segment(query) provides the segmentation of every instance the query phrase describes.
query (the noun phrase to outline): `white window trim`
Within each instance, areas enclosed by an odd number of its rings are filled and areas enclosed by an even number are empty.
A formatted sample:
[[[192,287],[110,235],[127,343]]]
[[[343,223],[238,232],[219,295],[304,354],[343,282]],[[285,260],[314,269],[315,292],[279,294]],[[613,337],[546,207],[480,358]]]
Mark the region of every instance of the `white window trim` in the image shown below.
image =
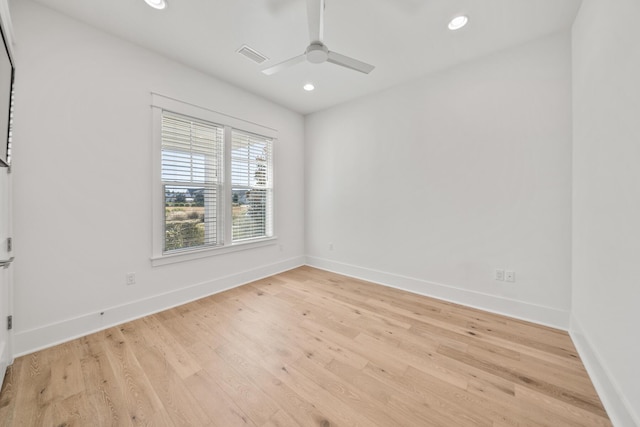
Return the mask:
[[[151,260],[152,266],[157,266],[199,259],[212,256],[277,244],[277,235],[269,237],[233,243],[231,237],[231,229],[230,222],[225,229],[224,246],[189,249],[167,253],[163,253],[164,233],[164,202],[162,186],[162,148],[161,137],[162,111],[165,110],[225,126],[225,145],[230,140],[229,136],[232,128],[260,135],[276,140],[278,135],[276,130],[254,123],[161,95],[152,92],[151,97],[152,119],[152,160],[153,164],[152,189],[152,253]],[[230,150],[225,148],[225,183],[230,183]],[[225,212],[223,220],[225,224],[231,217],[231,203],[227,203],[229,212]],[[226,200],[231,200],[231,186],[225,184],[225,194]],[[275,218],[273,218],[275,231]]]

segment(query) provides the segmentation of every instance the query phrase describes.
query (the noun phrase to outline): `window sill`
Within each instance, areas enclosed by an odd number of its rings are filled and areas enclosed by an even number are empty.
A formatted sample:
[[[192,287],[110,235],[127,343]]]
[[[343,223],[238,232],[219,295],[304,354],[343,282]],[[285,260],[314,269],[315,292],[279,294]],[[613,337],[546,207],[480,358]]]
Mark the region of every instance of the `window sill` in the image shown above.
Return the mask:
[[[153,267],[182,262],[205,258],[224,254],[273,245],[277,244],[277,237],[264,238],[259,240],[254,240],[232,244],[227,246],[176,252],[153,256],[151,258],[151,263]]]

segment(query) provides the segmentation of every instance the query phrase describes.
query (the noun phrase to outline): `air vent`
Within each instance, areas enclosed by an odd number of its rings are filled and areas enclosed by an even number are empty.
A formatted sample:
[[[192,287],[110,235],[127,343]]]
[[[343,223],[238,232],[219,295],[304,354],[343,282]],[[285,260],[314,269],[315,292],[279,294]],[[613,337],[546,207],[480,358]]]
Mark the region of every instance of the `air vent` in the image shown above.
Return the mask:
[[[238,53],[255,62],[259,64],[267,60],[268,58],[263,55],[255,50],[251,48],[246,45],[244,45],[236,51]]]

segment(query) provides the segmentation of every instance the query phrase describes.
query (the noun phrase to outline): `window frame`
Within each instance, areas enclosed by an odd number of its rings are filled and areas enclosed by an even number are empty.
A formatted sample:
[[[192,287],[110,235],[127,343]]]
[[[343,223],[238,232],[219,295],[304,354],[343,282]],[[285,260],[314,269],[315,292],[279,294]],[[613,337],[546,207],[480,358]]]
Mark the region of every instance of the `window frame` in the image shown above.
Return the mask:
[[[152,121],[152,172],[152,266],[156,266],[198,259],[222,254],[277,244],[275,213],[275,187],[272,180],[272,202],[271,206],[272,236],[257,238],[236,242],[232,242],[232,201],[231,160],[231,133],[233,129],[261,136],[272,140],[271,175],[275,176],[275,165],[273,153],[277,139],[277,131],[271,128],[161,95],[152,92],[151,97]],[[169,112],[222,126],[224,143],[223,152],[223,189],[224,213],[221,220],[224,233],[224,244],[217,246],[201,246],[164,252],[165,231],[165,202],[163,193],[162,168],[162,111]]]

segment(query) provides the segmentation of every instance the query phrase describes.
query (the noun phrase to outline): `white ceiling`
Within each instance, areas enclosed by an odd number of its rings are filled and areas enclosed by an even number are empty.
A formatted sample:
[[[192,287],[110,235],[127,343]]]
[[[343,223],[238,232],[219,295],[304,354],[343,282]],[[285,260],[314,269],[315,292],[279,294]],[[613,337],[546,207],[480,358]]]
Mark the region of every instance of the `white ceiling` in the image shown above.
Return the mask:
[[[326,0],[324,41],[329,49],[374,65],[376,69],[367,75],[327,63],[316,65],[306,62],[271,76],[264,75],[260,70],[304,52],[309,42],[305,0],[168,0],[169,6],[160,12],[147,6],[144,0],[37,0],[38,2],[89,24],[243,88],[303,114],[320,110],[397,84],[458,63],[568,28],[570,28],[582,0]],[[269,60],[259,65],[236,53],[244,43],[267,56]],[[468,26],[457,32],[447,30],[448,20],[459,14],[467,14],[470,20]],[[301,86],[310,81],[317,87],[314,92],[305,92]]]

